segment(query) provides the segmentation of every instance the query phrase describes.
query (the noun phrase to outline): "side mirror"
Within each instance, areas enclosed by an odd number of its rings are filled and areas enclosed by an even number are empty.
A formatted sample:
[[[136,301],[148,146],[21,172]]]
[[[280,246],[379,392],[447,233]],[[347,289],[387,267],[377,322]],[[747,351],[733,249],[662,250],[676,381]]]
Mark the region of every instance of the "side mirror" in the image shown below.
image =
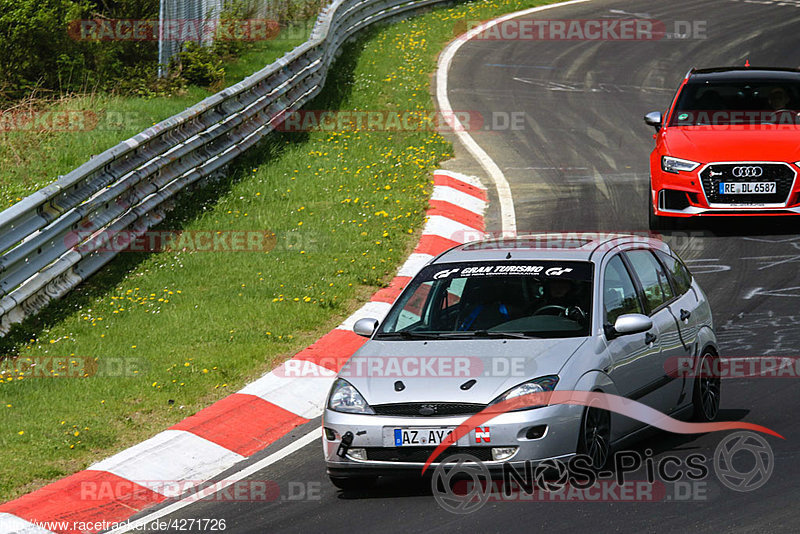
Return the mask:
[[[625,314],[618,317],[613,327],[613,333],[617,336],[629,335],[648,331],[654,326],[651,318],[642,314]]]
[[[657,132],[661,129],[662,123],[662,113],[658,111],[652,111],[654,112],[647,113],[644,117],[645,123],[649,125],[654,127]]]
[[[356,321],[353,327],[353,331],[357,334],[364,337],[371,337],[379,325],[379,321],[373,318],[363,318]]]

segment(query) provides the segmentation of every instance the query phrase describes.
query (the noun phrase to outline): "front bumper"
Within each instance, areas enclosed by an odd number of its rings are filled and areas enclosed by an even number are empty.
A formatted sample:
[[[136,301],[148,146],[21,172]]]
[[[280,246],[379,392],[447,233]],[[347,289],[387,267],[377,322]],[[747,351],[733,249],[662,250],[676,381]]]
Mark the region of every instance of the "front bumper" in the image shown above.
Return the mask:
[[[323,448],[328,474],[336,476],[383,475],[420,473],[433,447],[395,447],[392,440],[394,428],[421,427],[456,427],[467,420],[469,416],[433,417],[402,417],[347,414],[326,410],[323,416],[323,426],[335,439],[328,439],[323,430]],[[478,457],[491,470],[499,468],[506,462],[521,466],[528,460],[539,461],[553,458],[566,459],[575,455],[583,409],[579,406],[555,405],[499,415],[482,425],[481,438],[477,436],[474,428],[450,447],[430,465],[435,467],[450,454],[466,453]],[[343,437],[349,430],[353,435],[352,448],[367,449],[367,460],[355,459],[348,455],[340,457],[337,453]],[[491,448],[517,447],[516,453],[505,461],[492,461]],[[527,438],[528,430],[546,425],[546,430],[541,437],[534,439]]]
[[[798,173],[795,165],[787,162],[718,162],[705,164],[690,172],[669,173],[662,170],[660,166],[660,157],[651,161],[651,196],[654,215],[668,217],[724,216],[765,216],[800,215],[800,191],[797,177]],[[792,174],[783,184],[786,188],[778,197],[767,195],[751,195],[741,200],[732,194],[729,199],[715,194],[708,173],[714,169],[738,164],[744,166],[758,165],[778,167]],[[757,179],[738,179],[728,176],[720,178],[720,174],[714,173],[714,185],[719,181],[760,181]],[[772,177],[763,181],[775,181]]]

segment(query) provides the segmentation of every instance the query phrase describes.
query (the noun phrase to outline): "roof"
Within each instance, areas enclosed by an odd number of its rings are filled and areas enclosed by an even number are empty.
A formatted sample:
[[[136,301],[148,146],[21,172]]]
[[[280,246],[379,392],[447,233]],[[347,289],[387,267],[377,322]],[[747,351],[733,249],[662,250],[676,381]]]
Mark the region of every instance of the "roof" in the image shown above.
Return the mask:
[[[652,247],[667,251],[669,250],[665,243],[648,235],[636,235],[610,233],[571,232],[573,233],[554,233],[523,235],[512,238],[498,238],[472,242],[457,246],[443,253],[435,259],[433,263],[446,263],[472,261],[535,260],[589,261],[598,249],[608,250],[618,245],[632,242],[646,244]]]
[[[761,80],[767,81],[776,80],[790,80],[800,82],[800,70],[796,68],[756,67],[714,67],[716,68],[694,69],[689,73],[689,77],[692,82],[719,81],[750,80],[754,81]]]

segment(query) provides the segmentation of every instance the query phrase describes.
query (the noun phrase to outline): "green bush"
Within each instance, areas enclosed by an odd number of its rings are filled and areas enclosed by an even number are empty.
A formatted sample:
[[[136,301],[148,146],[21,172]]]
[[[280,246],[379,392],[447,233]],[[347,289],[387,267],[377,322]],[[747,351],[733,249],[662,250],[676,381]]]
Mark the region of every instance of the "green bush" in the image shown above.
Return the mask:
[[[80,44],[70,39],[66,31],[68,22],[79,18],[88,7],[88,3],[81,0],[0,0],[0,36],[5,44],[0,48],[0,77],[4,92],[14,95],[17,91],[25,91],[37,85],[47,88],[57,88],[61,79],[82,80],[85,75],[84,63]]]
[[[124,68],[143,62],[156,62],[157,43],[145,41],[128,42],[122,41],[91,41],[79,39],[73,30],[81,19],[112,18],[155,18],[158,13],[158,0],[97,1],[93,0],[0,0],[0,36],[4,44],[0,49],[0,95],[10,100],[25,96],[35,87],[52,91],[71,92],[97,88],[106,89],[114,86],[115,82],[124,75]]]
[[[189,83],[201,86],[210,86],[218,83],[224,80],[225,72],[223,67],[221,58],[209,47],[203,46],[193,42],[187,42],[178,56],[179,71],[180,75]]]
[[[153,63],[146,63],[123,68],[123,76],[119,79],[112,92],[124,96],[135,96],[147,98],[181,96],[185,95],[187,90],[186,80],[178,74],[173,73],[163,78],[157,77],[158,66]]]

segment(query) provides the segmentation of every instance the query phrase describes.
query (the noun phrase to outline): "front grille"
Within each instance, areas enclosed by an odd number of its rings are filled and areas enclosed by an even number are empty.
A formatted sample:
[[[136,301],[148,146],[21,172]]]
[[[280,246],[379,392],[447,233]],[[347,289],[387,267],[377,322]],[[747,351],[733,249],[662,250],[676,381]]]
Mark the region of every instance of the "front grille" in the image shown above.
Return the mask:
[[[763,163],[737,162],[735,163],[715,163],[708,166],[702,171],[700,175],[704,191],[709,204],[785,204],[791,191],[795,176],[794,172],[788,164],[782,163]],[[776,192],[772,194],[719,194],[719,186],[720,182],[776,182]],[[733,172],[735,167],[757,167],[762,169],[759,177],[735,177]]]
[[[367,461],[382,461],[404,463],[425,463],[436,448],[434,447],[415,447],[381,448],[376,447],[372,448],[366,448]],[[451,447],[448,450],[436,458],[434,462],[441,462],[451,455],[460,454],[469,454],[482,461],[492,461],[491,447]]]
[[[437,417],[463,415],[471,415],[477,413],[487,407],[483,404],[467,403],[429,403],[422,402],[418,403],[398,403],[378,405],[371,406],[377,415],[421,417]]]

